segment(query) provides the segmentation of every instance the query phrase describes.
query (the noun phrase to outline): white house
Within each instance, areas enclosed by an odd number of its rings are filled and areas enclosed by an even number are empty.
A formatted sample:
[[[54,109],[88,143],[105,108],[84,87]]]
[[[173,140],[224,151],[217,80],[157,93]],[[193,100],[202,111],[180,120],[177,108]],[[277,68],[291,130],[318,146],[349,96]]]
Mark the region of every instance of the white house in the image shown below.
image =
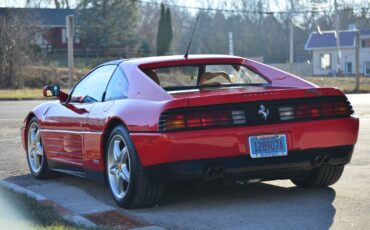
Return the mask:
[[[337,46],[336,35],[335,31],[324,31],[322,32],[312,32],[309,37],[305,45],[305,49],[312,52],[312,71],[313,75],[334,75],[337,70],[337,59],[338,55]],[[344,74],[349,75],[356,73],[356,60],[355,56],[356,42],[356,31],[352,30],[338,31],[339,37],[340,63],[340,68]],[[360,68],[360,72],[366,76],[370,76],[370,30],[360,31],[360,55],[359,60]]]

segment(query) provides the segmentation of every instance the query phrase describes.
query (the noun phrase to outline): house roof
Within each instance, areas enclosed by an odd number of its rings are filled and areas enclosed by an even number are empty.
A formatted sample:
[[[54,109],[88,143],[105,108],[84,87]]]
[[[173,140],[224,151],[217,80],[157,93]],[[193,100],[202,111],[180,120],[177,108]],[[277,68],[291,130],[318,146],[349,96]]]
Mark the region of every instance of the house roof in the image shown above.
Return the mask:
[[[336,48],[336,32],[334,31],[323,31],[322,33],[316,32],[311,32],[311,33],[307,41],[305,46],[305,50],[324,49]],[[338,32],[339,36],[339,47],[342,48],[354,48],[355,46],[356,35],[356,31],[350,30],[348,31],[340,31]],[[360,36],[370,36],[370,30],[363,30],[365,31],[360,31]]]
[[[41,26],[50,27],[65,27],[66,25],[66,16],[69,15],[75,15],[76,10],[72,9],[62,9],[42,8],[0,8],[0,17],[6,14],[24,14],[28,16],[26,17],[32,17],[33,20]]]

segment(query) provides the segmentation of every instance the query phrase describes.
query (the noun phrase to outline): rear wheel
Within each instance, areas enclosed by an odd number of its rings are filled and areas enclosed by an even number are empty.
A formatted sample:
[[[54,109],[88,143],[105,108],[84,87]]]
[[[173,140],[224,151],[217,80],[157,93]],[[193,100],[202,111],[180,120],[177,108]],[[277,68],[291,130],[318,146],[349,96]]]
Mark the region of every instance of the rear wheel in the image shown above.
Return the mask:
[[[148,179],[142,167],[128,132],[123,126],[119,126],[113,129],[109,137],[106,155],[106,175],[108,184],[113,198],[118,205],[125,208],[135,208],[148,207],[157,204],[160,198],[162,190],[162,186],[152,184]]]
[[[41,137],[41,131],[37,120],[35,117],[30,120],[29,125],[27,129],[28,133],[27,134],[27,159],[30,171],[33,176],[38,179],[45,179],[51,177],[51,171],[47,163],[46,156],[44,152],[43,143]]]
[[[344,165],[330,165],[326,166],[322,166],[318,168],[316,168],[305,174],[300,177],[295,178],[291,179],[292,182],[299,187],[313,188],[314,187],[326,187],[331,185],[337,182],[341,176],[344,169]]]

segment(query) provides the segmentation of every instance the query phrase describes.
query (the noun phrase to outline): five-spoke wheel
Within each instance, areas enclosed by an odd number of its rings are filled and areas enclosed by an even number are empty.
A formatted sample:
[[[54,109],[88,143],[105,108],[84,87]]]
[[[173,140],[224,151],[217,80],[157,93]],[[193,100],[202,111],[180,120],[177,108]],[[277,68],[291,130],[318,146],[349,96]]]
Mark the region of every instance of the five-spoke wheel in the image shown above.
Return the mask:
[[[108,177],[110,186],[112,190],[113,195],[119,199],[122,199],[126,195],[130,182],[130,158],[128,153],[128,149],[124,139],[121,135],[117,134],[111,138],[108,151],[107,164],[108,172],[109,170]]]
[[[41,131],[38,122],[36,118],[32,118],[29,123],[29,125],[27,129],[28,130],[27,141],[27,158],[31,174],[37,178],[42,179],[46,178],[50,176],[50,170],[47,164],[46,155],[45,157],[43,145],[41,137]]]
[[[116,126],[110,133],[106,147],[106,153],[105,157],[106,163],[106,177],[112,196],[117,204],[125,208],[136,208],[152,206],[158,203],[162,190],[163,185],[152,184],[147,177],[141,164],[128,130],[122,126]]]
[[[30,125],[28,135],[28,156],[31,168],[36,174],[40,171],[42,162],[43,160],[43,156],[44,156],[42,143],[40,135],[40,130],[37,123],[35,122]]]

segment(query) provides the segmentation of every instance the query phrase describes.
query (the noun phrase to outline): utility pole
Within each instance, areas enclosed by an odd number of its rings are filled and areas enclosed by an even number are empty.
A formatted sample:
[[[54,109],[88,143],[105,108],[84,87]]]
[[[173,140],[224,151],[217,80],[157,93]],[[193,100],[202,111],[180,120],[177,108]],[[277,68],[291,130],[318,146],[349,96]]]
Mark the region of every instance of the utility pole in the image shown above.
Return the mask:
[[[355,60],[356,58],[355,62],[356,80],[356,85],[354,91],[357,92],[360,90],[360,57],[360,31],[358,30],[356,30],[356,41]]]
[[[292,64],[293,64],[294,60],[294,25],[293,20],[294,4],[294,0],[291,0],[291,7],[290,24],[290,54],[289,63]]]
[[[229,53],[230,55],[234,55],[233,40],[233,32],[230,32],[228,33],[229,37]]]
[[[66,18],[66,33],[67,37],[68,55],[68,70],[69,68],[68,75],[68,85],[71,89],[73,86],[73,70],[74,66],[73,55],[73,45],[74,27],[74,16],[72,15],[67,15]]]
[[[339,26],[339,22],[338,7],[337,0],[334,0],[335,16],[335,36],[336,40],[337,56],[337,62],[336,75],[339,75],[341,71],[341,67],[340,63],[341,57],[340,44],[339,31],[338,33]]]

